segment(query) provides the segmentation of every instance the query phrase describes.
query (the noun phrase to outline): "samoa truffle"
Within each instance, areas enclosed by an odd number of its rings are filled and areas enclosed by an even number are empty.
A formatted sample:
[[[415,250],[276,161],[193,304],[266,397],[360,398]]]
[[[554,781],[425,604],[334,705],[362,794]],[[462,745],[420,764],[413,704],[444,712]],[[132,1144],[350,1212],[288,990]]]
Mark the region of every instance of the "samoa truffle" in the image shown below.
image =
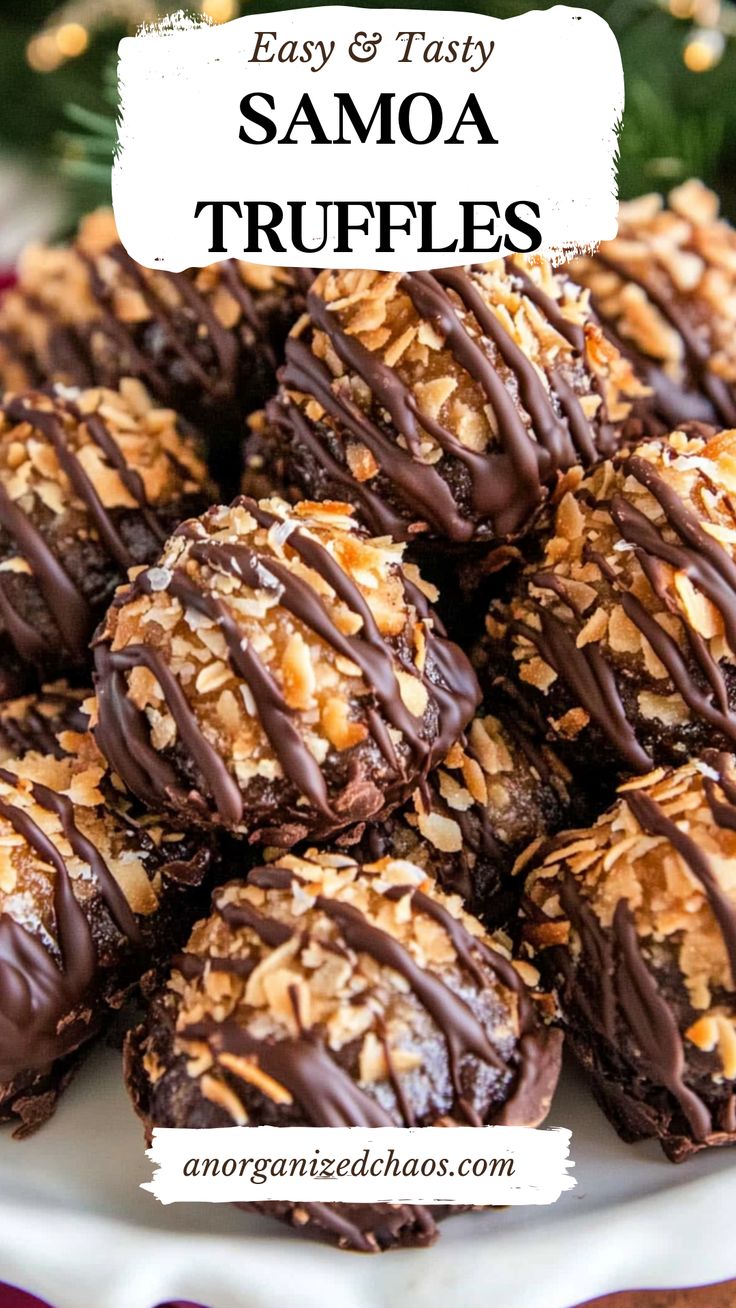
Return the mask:
[[[517,907],[522,883],[511,874],[517,857],[536,837],[554,832],[571,819],[570,773],[546,744],[535,745],[525,733],[502,721],[483,706],[464,735],[412,797],[411,802],[382,823],[370,824],[360,845],[372,861],[389,854],[420,866],[446,892],[459,894],[466,909],[494,928],[508,923]]]
[[[140,975],[181,945],[201,904],[195,890],[210,862],[210,852],[195,839],[167,826],[158,816],[137,814],[110,779],[88,736],[79,740],[75,758],[32,753],[0,765],[0,1119],[17,1122],[17,1135],[29,1133],[52,1113],[57,1097],[78,1062],[82,1047],[100,1030]]]
[[[21,688],[31,672],[53,674],[87,666],[91,636],[114,591],[131,567],[154,559],[171,530],[184,517],[205,507],[211,489],[194,441],[179,431],[173,412],[154,408],[142,384],[128,379],[118,392],[95,389],[79,392],[29,392],[6,396],[0,406],[0,696]]]
[[[593,307],[622,349],[631,354],[641,374],[654,391],[654,403],[668,427],[693,419],[727,427],[736,426],[736,230],[718,216],[719,199],[700,182],[692,179],[670,192],[668,207],[656,193],[620,205],[618,238],[602,244],[594,256],[577,258],[570,266],[570,275],[590,289]]]
[[[736,883],[736,759],[714,751],[677,769],[662,769],[622,785],[617,802],[592,828],[565,833],[536,851],[526,889],[528,904],[524,935],[535,962],[556,982],[568,1042],[589,1076],[599,1102],[624,1140],[656,1137],[671,1160],[679,1161],[704,1147],[736,1143]]]
[[[660,762],[678,763],[708,745],[732,748],[736,740],[736,431],[709,438],[681,432],[639,446],[629,455],[599,466],[562,498],[544,545],[543,563],[527,568],[510,603],[494,603],[487,620],[488,636],[480,657],[487,657],[493,674],[503,662],[571,764],[641,773]]]
[[[147,1128],[245,1125],[316,1126],[536,1125],[545,1118],[558,1073],[560,1035],[541,1026],[522,976],[536,983],[536,971],[513,964],[503,940],[489,935],[415,865],[390,858],[363,867],[345,856],[312,851],[304,858],[288,856],[214,892],[212,917],[196,925],[184,955],[176,960],[169,984],[154,1000],[145,1022],[127,1038],[126,1074],[133,1101]],[[431,1243],[437,1233],[432,1210],[402,1206],[269,1203],[257,1207],[344,1247],[372,1251],[396,1245]]]
[[[436,548],[491,542],[523,534],[560,472],[580,462],[586,466],[616,448],[621,427],[642,387],[617,349],[606,340],[588,310],[588,294],[546,265],[515,257],[472,268],[403,274],[330,270],[319,275],[307,297],[307,314],[295,327],[287,343],[279,396],[267,406],[264,432],[258,435],[253,471],[261,478],[269,466],[276,485],[294,487],[314,498],[340,498],[354,504],[372,531]]]
[[[466,656],[445,638],[427,603],[428,592],[415,568],[402,564],[402,546],[370,536],[354,522],[348,505],[238,500],[182,525],[168,542],[157,565],[141,572],[117,596],[96,642],[97,742],[113,768],[142,801],[285,848],[309,836],[320,839],[387,812],[405,799],[457,738],[477,705],[480,689]]]
[[[111,210],[101,209],[83,219],[75,243],[62,247],[30,247],[21,258],[18,286],[6,294],[0,314],[0,371],[8,385],[31,384],[52,380],[80,386],[117,386],[123,377],[139,377],[159,403],[175,408],[197,424],[214,432],[224,425],[241,425],[242,412],[261,404],[272,391],[285,336],[303,309],[303,295],[313,275],[306,270],[291,270],[230,260],[182,273],[146,269],[136,263],[120,245]]]

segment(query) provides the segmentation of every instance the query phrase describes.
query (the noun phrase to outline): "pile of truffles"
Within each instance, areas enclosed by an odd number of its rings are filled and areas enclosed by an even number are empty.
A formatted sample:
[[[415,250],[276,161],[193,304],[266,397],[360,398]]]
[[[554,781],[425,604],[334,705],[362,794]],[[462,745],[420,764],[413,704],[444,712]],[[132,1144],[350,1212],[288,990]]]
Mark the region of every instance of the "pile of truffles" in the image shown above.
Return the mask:
[[[564,1037],[614,1126],[626,1140],[656,1137],[672,1160],[736,1140],[736,436],[736,238],[709,191],[691,181],[668,198],[646,197],[623,207],[619,238],[561,270],[516,256],[476,266],[402,275],[356,270],[303,273],[230,261],[175,275],[139,268],[120,246],[109,213],[90,214],[70,247],[29,249],[0,309],[0,918],[0,1115],[24,1135],[47,1117],[93,1039],[123,1009],[125,1082],[148,1135],[157,1127],[539,1125],[550,1110]],[[253,1205],[308,1234],[363,1252],[432,1242],[447,1208],[295,1202]]]

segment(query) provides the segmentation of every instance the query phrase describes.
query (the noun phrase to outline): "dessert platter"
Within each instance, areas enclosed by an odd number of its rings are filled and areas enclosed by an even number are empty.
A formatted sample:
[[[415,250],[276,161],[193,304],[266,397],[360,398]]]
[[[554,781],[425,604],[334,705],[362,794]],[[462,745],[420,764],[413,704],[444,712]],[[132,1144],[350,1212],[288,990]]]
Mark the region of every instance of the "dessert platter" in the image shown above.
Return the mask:
[[[230,261],[180,274],[143,269],[122,250],[109,211],[91,213],[68,246],[28,248],[0,308],[0,1079],[0,1279],[25,1285],[62,1308],[144,1308],[177,1296],[219,1308],[273,1304],[294,1290],[315,1306],[329,1292],[350,1308],[371,1308],[407,1294],[423,1308],[457,1297],[502,1308],[559,1308],[632,1285],[700,1283],[736,1274],[730,1227],[736,1111],[736,231],[718,216],[718,199],[697,182],[623,205],[619,238],[559,269],[521,256],[427,273],[286,270]],[[264,1203],[162,1207],[138,1187],[151,1173],[143,1151],[155,1127],[493,1125],[572,1127],[577,1186],[553,1207],[463,1212],[398,1204]]]

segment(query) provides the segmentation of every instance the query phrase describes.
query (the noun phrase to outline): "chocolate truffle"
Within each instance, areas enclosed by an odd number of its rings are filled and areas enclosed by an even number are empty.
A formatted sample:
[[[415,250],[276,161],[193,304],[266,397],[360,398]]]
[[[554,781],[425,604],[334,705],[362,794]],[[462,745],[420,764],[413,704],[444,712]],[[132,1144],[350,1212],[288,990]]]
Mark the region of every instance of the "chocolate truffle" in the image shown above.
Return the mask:
[[[0,409],[0,698],[11,694],[34,674],[56,674],[87,666],[92,632],[128,568],[154,559],[171,530],[183,517],[202,510],[212,491],[192,437],[180,432],[173,412],[154,408],[142,384],[128,379],[118,392],[104,390],[28,392],[4,396]]]
[[[494,603],[487,620],[488,636],[479,654],[495,677],[502,665],[525,693],[570,765],[624,772],[647,772],[654,762],[681,762],[707,745],[732,748],[736,740],[736,431],[708,438],[681,432],[647,443],[595,469],[562,498],[543,544],[543,561],[526,569],[510,603]]]
[[[372,531],[420,545],[431,551],[516,537],[527,528],[561,471],[579,463],[587,465],[616,448],[621,428],[642,388],[616,348],[605,339],[589,311],[588,294],[546,265],[515,257],[468,269],[458,268],[401,275],[349,270],[321,272],[307,297],[307,311],[288,339],[279,397],[267,406],[265,427],[249,460],[260,478],[269,467],[276,483],[318,498],[340,497],[354,504]]]
[[[181,945],[202,903],[195,889],[203,879],[213,851],[153,815],[136,813],[105,770],[89,736],[79,740],[75,757],[28,753],[20,760],[3,760],[0,771],[0,1121],[15,1121],[18,1135],[27,1134],[52,1114],[57,1097],[78,1063],[81,1050],[106,1023],[140,975]]]
[[[571,820],[570,773],[546,744],[535,745],[525,732],[497,718],[483,706],[461,738],[406,805],[382,823],[368,825],[361,847],[372,860],[390,854],[418,865],[447,892],[459,894],[466,909],[492,927],[508,925],[517,907],[522,885],[512,874],[516,858],[536,837],[553,832]]]
[[[50,380],[81,386],[117,386],[123,377],[138,377],[157,400],[222,438],[222,426],[242,424],[242,413],[261,404],[271,392],[285,336],[303,309],[303,297],[312,273],[230,260],[181,273],[146,269],[136,263],[120,245],[111,211],[105,208],[86,216],[72,245],[60,247],[30,247],[21,259],[18,286],[5,296],[0,314],[0,372],[11,386]]]
[[[196,925],[184,955],[177,960],[167,988],[158,994],[143,1025],[129,1035],[126,1052],[127,1082],[148,1133],[155,1127],[306,1126],[536,1125],[545,1118],[558,1073],[560,1035],[541,1026],[522,976],[536,983],[536,973],[512,962],[503,941],[489,935],[414,864],[389,858],[363,867],[345,856],[312,851],[304,858],[289,856],[215,892],[212,917]],[[301,1229],[349,1248],[371,1251],[397,1245],[431,1243],[437,1233],[432,1210],[391,1205],[253,1204]]]
[[[353,521],[350,506],[334,503],[288,505],[278,499],[259,503],[242,497],[185,524],[169,540],[156,566],[140,572],[117,596],[95,645],[98,720],[94,731],[101,751],[135,795],[193,821],[212,824],[285,848],[307,837],[322,838],[388,812],[403,801],[458,737],[479,701],[477,681],[465,655],[445,638],[426,600],[432,593],[412,566],[402,564],[402,547],[385,538],[373,539]]]
[[[595,255],[577,258],[570,266],[570,275],[591,290],[592,304],[612,338],[635,360],[638,370],[654,391],[654,404],[668,428],[691,419],[723,426],[736,426],[736,231],[718,216],[719,199],[700,182],[692,179],[670,192],[668,206],[654,193],[620,205],[618,238],[602,244]]]
[[[617,801],[590,829],[568,832],[535,851],[526,888],[528,902],[524,936],[534,961],[555,981],[568,1042],[588,1075],[600,1103],[624,1140],[656,1137],[674,1162],[706,1147],[736,1142],[736,759],[713,751],[676,769],[661,769],[622,785]]]

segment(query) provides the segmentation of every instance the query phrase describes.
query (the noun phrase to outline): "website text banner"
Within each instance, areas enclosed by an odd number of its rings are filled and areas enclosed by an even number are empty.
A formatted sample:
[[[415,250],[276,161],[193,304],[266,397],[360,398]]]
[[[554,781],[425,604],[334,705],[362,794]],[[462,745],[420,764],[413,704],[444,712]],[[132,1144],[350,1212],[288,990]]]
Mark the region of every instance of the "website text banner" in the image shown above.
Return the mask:
[[[501,1126],[476,1128],[388,1128],[232,1127],[209,1129],[156,1128],[148,1155],[156,1168],[152,1182],[143,1185],[162,1202],[234,1202],[278,1200],[316,1202],[499,1205],[544,1205],[553,1203],[576,1182],[568,1175],[570,1131],[565,1129],[540,1130]]]
[[[121,109],[118,148],[113,173],[113,201],[121,239],[129,254],[144,265],[175,271],[231,257],[264,263],[310,267],[355,267],[413,271],[519,253],[562,257],[616,235],[616,152],[624,99],[622,67],[617,42],[605,21],[590,10],[560,6],[503,20],[460,11],[377,10],[331,6],[249,16],[215,27],[179,14],[120,42]]]

